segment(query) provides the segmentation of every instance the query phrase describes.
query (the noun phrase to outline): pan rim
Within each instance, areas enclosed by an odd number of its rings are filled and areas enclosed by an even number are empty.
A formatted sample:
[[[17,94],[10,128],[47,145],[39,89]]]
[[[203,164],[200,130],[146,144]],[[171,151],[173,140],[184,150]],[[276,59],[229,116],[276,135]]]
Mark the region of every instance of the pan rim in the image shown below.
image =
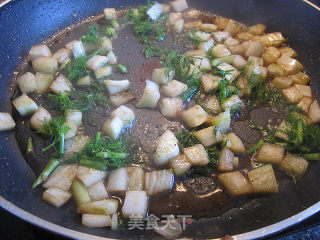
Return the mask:
[[[87,240],[85,239],[100,240],[114,240],[110,238],[101,237],[69,229],[53,223],[47,221],[30,213],[15,205],[1,196],[0,197],[0,207],[1,207],[16,216],[23,220],[36,226],[54,233],[58,235],[64,236],[72,239]],[[320,211],[320,201],[313,205],[297,214],[268,226],[261,228],[248,232],[235,235],[232,237],[236,240],[253,239],[260,239],[274,234],[282,231],[297,224]]]
[[[25,221],[38,227],[54,233],[61,236],[67,237],[71,239],[75,239],[84,240],[88,239],[95,240],[112,240],[114,239],[101,237],[69,229],[43,219],[32,214],[26,211],[7,200],[1,196],[0,197],[0,207],[16,216]]]
[[[0,4],[0,9],[2,7],[8,3],[12,1],[13,0],[6,0],[1,3]]]

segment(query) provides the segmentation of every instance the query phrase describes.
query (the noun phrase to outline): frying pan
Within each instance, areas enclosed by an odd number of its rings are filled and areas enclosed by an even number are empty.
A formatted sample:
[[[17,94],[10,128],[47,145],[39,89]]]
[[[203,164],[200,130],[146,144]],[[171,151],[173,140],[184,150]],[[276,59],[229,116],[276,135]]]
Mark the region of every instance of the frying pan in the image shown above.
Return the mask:
[[[101,13],[102,9],[106,7],[114,7],[118,9],[145,3],[144,1],[132,0],[103,1],[99,0],[61,0],[57,1],[23,0],[15,0],[7,3],[0,8],[0,112],[11,112],[11,106],[9,100],[12,93],[14,71],[26,55],[32,44],[46,40],[55,33],[79,20]],[[185,236],[200,238],[214,238],[238,234],[237,239],[259,238],[284,229],[314,214],[320,210],[320,186],[319,181],[320,163],[311,163],[304,177],[295,184],[291,184],[290,180],[281,187],[279,194],[251,200],[239,208],[231,209],[220,217],[200,220],[191,225],[185,232]],[[149,231],[145,233],[140,231],[120,232],[113,232],[107,229],[89,229],[79,224],[80,217],[72,206],[59,209],[50,206],[41,200],[42,189],[30,190],[36,176],[25,161],[16,142],[14,132],[1,132],[0,137],[0,205],[20,218],[46,229],[71,238],[82,239],[102,239],[100,237],[134,239],[155,239],[160,238]],[[306,72],[312,79],[311,85],[315,91],[320,91],[320,11],[303,1],[281,0],[271,0],[267,1],[257,0],[189,0],[189,6],[234,19],[247,25],[262,23],[266,24],[268,32],[281,31],[289,40],[290,46],[297,51],[299,60],[304,64]],[[76,20],[71,14],[77,14]]]

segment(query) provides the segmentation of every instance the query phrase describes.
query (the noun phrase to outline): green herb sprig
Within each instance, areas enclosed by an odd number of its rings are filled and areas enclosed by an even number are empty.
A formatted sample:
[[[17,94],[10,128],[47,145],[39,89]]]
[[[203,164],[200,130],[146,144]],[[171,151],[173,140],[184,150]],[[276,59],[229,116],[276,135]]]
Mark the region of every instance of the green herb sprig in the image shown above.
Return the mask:
[[[191,40],[197,44],[199,44],[203,42],[204,42],[206,41],[195,35],[195,33],[197,31],[189,31],[186,36]]]
[[[199,79],[202,73],[200,72],[192,71],[191,61],[193,57],[185,55],[186,54],[181,54],[174,50],[170,50],[172,51],[167,52],[164,59],[162,59],[162,65],[166,67],[168,75],[173,72],[174,72],[174,78],[188,85],[188,90],[182,94],[182,96],[183,100],[187,101],[191,100],[194,96],[199,90],[200,86],[200,82]]]
[[[127,146],[126,141],[124,137],[118,140],[114,140],[107,136],[101,136],[101,132],[98,132],[95,137],[91,139],[89,143],[86,145],[82,151],[74,156],[74,160],[78,161],[80,165],[82,165],[104,171],[109,168],[119,168],[125,166],[130,162],[129,157],[130,154],[127,150]]]
[[[258,102],[259,103],[265,106],[270,106],[275,103],[282,105],[286,104],[286,102],[281,93],[279,90],[269,86],[263,83],[259,84],[251,90],[251,94],[248,99],[248,106],[251,107],[255,106]]]
[[[97,106],[95,105],[101,106],[108,107],[108,100],[101,91],[96,91],[84,92],[74,91],[70,92],[66,91],[63,93],[61,92],[60,91],[58,95],[48,94],[49,99],[49,103],[50,107],[57,110],[61,112],[70,109],[78,110],[82,112],[91,110],[93,106]]]
[[[87,70],[86,63],[89,57],[85,56],[81,56],[81,57],[76,58],[71,61],[67,64],[65,68],[68,74],[68,78],[72,83],[80,78],[90,74],[92,71],[88,69]]]
[[[59,143],[59,147],[58,152],[60,154],[59,158],[64,152],[64,138],[65,134],[69,131],[70,127],[62,125],[64,124],[64,119],[61,117],[57,117],[49,121],[45,121],[43,127],[38,130],[38,133],[50,138],[52,140],[51,144],[46,147],[42,149],[42,151],[46,151],[51,148],[55,146],[58,142]]]
[[[289,152],[294,153],[316,153],[320,152],[320,129],[319,125],[310,124],[307,119],[302,113],[293,112],[285,119],[287,125],[288,123],[290,127],[286,128],[284,131],[288,136],[288,140],[283,140],[285,147]]]
[[[166,51],[164,47],[150,45],[146,47],[144,51],[144,55],[146,59],[148,59],[152,57],[162,57],[165,53]]]
[[[232,81],[230,81],[226,79],[226,75],[231,73],[234,71],[232,70],[225,70],[227,71],[222,70],[219,68],[215,67],[213,71],[213,74],[219,76],[223,78],[219,81],[218,87],[211,92],[211,94],[219,93],[220,104],[222,105],[225,101],[228,98],[239,93],[239,88],[236,83],[236,80]],[[236,90],[231,91],[230,89],[232,87]]]
[[[99,54],[100,50],[99,49],[87,56],[82,56],[74,59],[67,64],[65,68],[68,74],[68,78],[71,82],[75,82],[76,81],[82,77],[92,74],[92,71],[87,68],[86,64],[89,58],[90,58],[95,55]]]
[[[259,130],[265,134],[264,138],[259,140],[257,144],[253,146],[254,147],[246,152],[252,153],[258,149],[262,145],[261,142],[267,142],[275,144],[283,145],[287,151],[293,154],[297,154],[302,155],[308,159],[314,160],[320,156],[320,144],[319,146],[320,138],[320,129],[319,125],[313,125],[309,123],[307,118],[302,114],[298,112],[291,112],[287,118],[285,119],[285,123],[287,126],[282,132],[288,136],[287,140],[277,138],[275,135],[276,130],[271,128],[260,126],[253,124],[249,126],[254,129]]]
[[[64,120],[62,117],[58,117],[49,121],[45,121],[43,127],[38,130],[38,133],[51,138],[52,143],[46,147],[41,150],[45,151],[57,145],[59,145],[59,146],[55,152],[51,154],[51,158],[44,169],[38,177],[33,184],[33,188],[34,188],[43,183],[54,170],[62,163],[62,159],[64,152],[64,148],[65,136],[68,131],[69,131],[70,127],[62,125],[64,124]]]
[[[157,21],[152,21],[147,14],[148,9],[152,6],[150,3],[145,6],[139,6],[134,10],[130,8],[127,11],[126,18],[128,22],[133,24],[134,26],[133,30],[136,35],[139,35],[143,44],[149,44],[153,41],[157,42],[165,39],[166,33],[168,29],[165,24],[165,21],[167,16],[166,15],[162,15]]]
[[[102,41],[101,36],[102,34],[100,29],[98,25],[93,25],[91,26],[90,26],[89,30],[85,35],[81,37],[81,41],[84,42],[88,43],[97,44],[101,42]]]

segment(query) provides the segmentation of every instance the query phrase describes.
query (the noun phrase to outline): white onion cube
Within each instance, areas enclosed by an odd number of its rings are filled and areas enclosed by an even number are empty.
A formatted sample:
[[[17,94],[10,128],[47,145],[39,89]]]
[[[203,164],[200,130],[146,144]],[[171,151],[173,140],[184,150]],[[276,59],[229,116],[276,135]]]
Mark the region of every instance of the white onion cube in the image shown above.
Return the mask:
[[[16,125],[12,117],[9,113],[1,112],[0,113],[0,131],[5,131],[13,129],[15,126]]]
[[[79,180],[81,180],[86,187],[89,187],[94,184],[102,180],[106,177],[106,173],[102,171],[96,170],[94,169],[81,166],[79,166],[77,170],[77,171],[76,175]]]
[[[65,191],[55,187],[51,187],[53,188],[48,188],[43,194],[42,196],[44,201],[45,201],[51,204],[56,207],[60,207],[61,206],[70,199],[71,195],[71,193]]]
[[[188,86],[185,84],[181,82],[176,80],[173,80],[161,86],[161,93],[169,97],[176,97],[180,95],[188,89]]]
[[[130,84],[129,80],[104,80],[104,83],[107,89],[109,94],[112,95],[125,91],[129,90],[130,86]]]
[[[55,79],[57,80],[53,81],[49,88],[50,88],[50,90],[56,94],[59,94],[59,92],[71,91],[72,87],[72,86],[71,82],[63,75],[61,74]]]
[[[47,188],[55,187],[61,189],[68,192],[74,179],[77,171],[77,165],[62,165],[57,167],[51,175],[50,175],[46,181],[42,186],[42,187]]]
[[[26,116],[30,115],[35,112],[38,108],[37,104],[30,98],[24,93],[22,95],[16,98],[12,101],[12,103],[20,114],[22,116]]]
[[[77,58],[85,56],[85,51],[82,41],[76,41],[74,42],[73,42],[72,46],[72,50],[74,58]]]
[[[116,116],[116,117],[111,118],[106,121],[103,126],[102,131],[108,136],[115,140],[118,138],[121,132],[123,127],[124,127],[124,123],[120,117]]]
[[[107,189],[108,191],[113,192],[123,192],[128,190],[128,179],[129,181],[128,174],[126,168],[119,168],[112,171],[111,172],[108,178]]]
[[[145,191],[127,191],[126,194],[122,210],[122,213],[125,218],[129,218],[130,216],[134,216],[145,217],[145,216],[147,212],[148,202],[148,198]]]
[[[22,93],[30,93],[36,91],[37,91],[37,85],[34,74],[30,73],[31,72],[27,72],[21,76],[17,79],[17,82]]]
[[[144,92],[139,101],[137,104],[137,107],[140,108],[155,108],[160,98],[159,85],[156,83],[149,80],[146,80],[146,86],[144,90]]]
[[[179,148],[178,141],[173,132],[169,130],[166,130],[163,135],[159,138],[155,156],[155,164],[158,165],[163,165],[168,163],[169,159],[175,157],[179,155]]]
[[[163,6],[161,4],[157,3],[155,3],[152,7],[147,10],[147,14],[151,20],[156,21],[160,16],[163,10]]]
[[[106,190],[106,188],[103,182],[104,181],[100,181],[92,185],[88,188],[88,192],[91,200],[94,201],[103,200],[101,199],[106,199],[108,198],[108,194]]]
[[[116,109],[111,113],[111,117],[113,118],[117,116],[118,117],[123,121],[123,123],[125,126],[131,124],[135,119],[135,115],[132,109],[129,108],[124,105],[122,105]]]
[[[41,106],[37,109],[37,110],[33,115],[30,120],[30,124],[33,129],[38,130],[43,127],[43,126],[46,120],[47,122],[50,121],[52,119],[51,115],[46,109]]]
[[[51,51],[47,45],[45,44],[37,44],[32,46],[29,52],[29,57],[30,55],[31,60],[33,60],[39,57],[51,57],[52,55]]]

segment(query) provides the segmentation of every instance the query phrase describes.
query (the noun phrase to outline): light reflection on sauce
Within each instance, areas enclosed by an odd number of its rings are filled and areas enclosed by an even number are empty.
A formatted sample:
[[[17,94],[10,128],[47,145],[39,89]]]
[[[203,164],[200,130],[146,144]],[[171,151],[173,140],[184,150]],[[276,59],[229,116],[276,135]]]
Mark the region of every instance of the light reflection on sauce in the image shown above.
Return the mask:
[[[221,188],[217,188],[217,189],[213,191],[203,195],[200,195],[197,197],[202,198],[206,198],[210,197],[215,194],[219,192],[222,192],[222,189]]]
[[[186,192],[187,190],[182,182],[180,183],[176,183],[176,191],[181,192]]]

